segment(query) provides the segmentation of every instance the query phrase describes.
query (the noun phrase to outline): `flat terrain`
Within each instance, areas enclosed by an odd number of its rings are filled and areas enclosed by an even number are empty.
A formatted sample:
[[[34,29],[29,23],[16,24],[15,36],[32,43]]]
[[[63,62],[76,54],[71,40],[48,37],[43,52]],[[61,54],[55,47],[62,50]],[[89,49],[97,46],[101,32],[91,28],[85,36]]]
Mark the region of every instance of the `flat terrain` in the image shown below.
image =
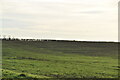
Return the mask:
[[[3,41],[3,78],[117,78],[118,76],[118,72],[119,68],[118,63],[118,45],[117,43],[101,42],[66,42],[58,41],[60,42],[54,41]]]

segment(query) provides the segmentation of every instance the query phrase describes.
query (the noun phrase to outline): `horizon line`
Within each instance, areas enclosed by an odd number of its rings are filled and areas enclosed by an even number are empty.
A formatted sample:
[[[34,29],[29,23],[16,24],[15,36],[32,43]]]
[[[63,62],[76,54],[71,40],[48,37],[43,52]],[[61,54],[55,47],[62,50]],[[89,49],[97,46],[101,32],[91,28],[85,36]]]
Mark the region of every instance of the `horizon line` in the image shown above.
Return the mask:
[[[88,42],[120,42],[120,41],[116,40],[92,40],[80,39],[71,39],[59,38],[32,38],[28,37],[30,38],[26,37],[20,37],[22,38],[18,37],[11,37],[13,38],[10,37],[12,39],[21,39],[19,40],[24,39],[33,39],[38,40],[36,39],[43,40],[62,40],[71,41],[75,41]],[[7,39],[9,39],[9,37],[5,37]],[[4,39],[4,37],[3,37],[0,39]]]

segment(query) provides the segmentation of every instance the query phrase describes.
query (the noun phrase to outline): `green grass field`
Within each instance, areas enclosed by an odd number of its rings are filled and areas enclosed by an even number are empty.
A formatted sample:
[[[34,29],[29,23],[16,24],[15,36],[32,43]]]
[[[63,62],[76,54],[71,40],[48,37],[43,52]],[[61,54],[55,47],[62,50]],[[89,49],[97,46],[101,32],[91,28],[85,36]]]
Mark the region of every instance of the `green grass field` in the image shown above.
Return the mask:
[[[118,72],[119,68],[118,63],[118,44],[116,43],[105,43],[85,42],[64,42],[46,41],[42,42],[36,41],[3,41],[3,61],[2,65],[3,69],[2,68],[3,78],[118,78]]]

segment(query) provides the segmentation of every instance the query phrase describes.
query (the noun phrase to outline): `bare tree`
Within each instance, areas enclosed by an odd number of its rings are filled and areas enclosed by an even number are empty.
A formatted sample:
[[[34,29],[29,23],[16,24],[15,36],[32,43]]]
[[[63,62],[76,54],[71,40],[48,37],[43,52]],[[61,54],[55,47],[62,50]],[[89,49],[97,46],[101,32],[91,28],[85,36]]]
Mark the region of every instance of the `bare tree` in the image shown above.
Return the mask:
[[[6,40],[6,35],[3,35],[3,40]]]
[[[9,34],[8,36],[8,40],[11,40],[11,36]]]

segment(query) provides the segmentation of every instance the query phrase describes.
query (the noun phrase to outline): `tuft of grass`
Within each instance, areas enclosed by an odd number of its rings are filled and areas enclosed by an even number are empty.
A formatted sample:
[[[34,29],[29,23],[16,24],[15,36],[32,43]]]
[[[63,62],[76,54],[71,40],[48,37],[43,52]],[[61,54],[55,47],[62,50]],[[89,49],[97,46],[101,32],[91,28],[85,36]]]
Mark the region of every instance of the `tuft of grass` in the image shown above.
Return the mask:
[[[35,75],[26,73],[22,73],[16,72],[9,70],[3,69],[2,72],[3,73],[2,78],[51,78],[49,77],[39,75]]]

